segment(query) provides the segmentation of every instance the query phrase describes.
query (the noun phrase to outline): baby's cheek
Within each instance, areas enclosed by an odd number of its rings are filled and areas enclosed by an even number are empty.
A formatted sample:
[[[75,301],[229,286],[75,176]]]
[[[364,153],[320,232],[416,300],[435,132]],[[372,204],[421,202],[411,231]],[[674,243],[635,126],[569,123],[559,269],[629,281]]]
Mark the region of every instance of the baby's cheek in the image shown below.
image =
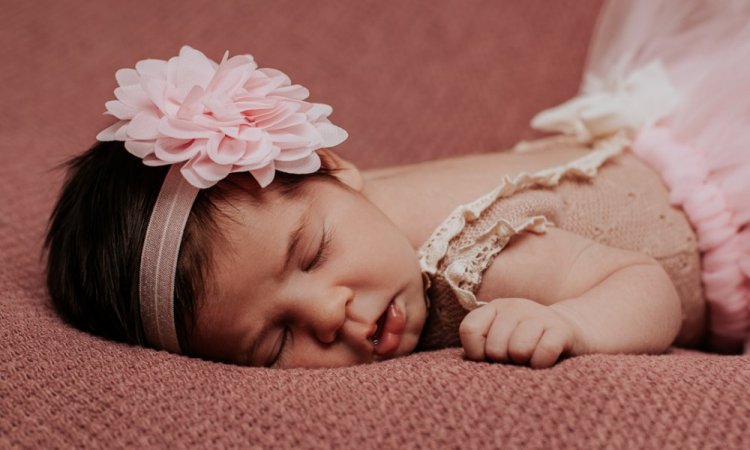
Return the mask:
[[[399,350],[399,354],[402,355],[408,354],[414,352],[418,344],[420,336],[426,322],[427,316],[426,309],[426,305],[423,301],[422,305],[418,305],[408,318],[407,326],[403,337],[402,338],[401,348]]]
[[[403,348],[398,350],[398,356],[404,356],[413,353],[416,348],[417,344],[418,344],[419,334],[415,334],[409,333],[409,335],[403,337],[402,344]]]

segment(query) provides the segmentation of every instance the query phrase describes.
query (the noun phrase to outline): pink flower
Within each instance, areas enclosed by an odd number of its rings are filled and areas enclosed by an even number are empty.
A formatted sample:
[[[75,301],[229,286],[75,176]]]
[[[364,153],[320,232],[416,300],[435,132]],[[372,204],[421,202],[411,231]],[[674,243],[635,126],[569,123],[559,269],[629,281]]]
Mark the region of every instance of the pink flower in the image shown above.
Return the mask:
[[[144,164],[154,166],[182,163],[181,174],[195,187],[208,188],[231,173],[249,171],[263,188],[272,182],[276,170],[291,173],[311,173],[319,169],[320,161],[315,150],[340,144],[348,137],[347,132],[327,120],[333,109],[325,104],[305,102],[310,92],[300,85],[292,85],[288,76],[278,70],[258,67],[251,55],[239,55],[229,58],[227,51],[219,65],[189,46],[183,46],[178,55],[166,61],[150,59],[139,61],[134,68],[119,69],[115,74],[119,85],[114,92],[117,99],[106,103],[107,112],[120,120],[98,134],[97,139],[101,141],[121,140],[129,152],[143,159]]]

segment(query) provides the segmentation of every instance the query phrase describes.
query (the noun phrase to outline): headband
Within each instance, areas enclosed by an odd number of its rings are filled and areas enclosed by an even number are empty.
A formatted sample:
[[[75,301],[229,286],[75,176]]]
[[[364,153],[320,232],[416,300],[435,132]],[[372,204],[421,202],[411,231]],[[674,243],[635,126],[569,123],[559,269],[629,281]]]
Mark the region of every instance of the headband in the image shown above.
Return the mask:
[[[292,85],[290,80],[281,70],[258,68],[251,55],[238,55],[228,59],[228,51],[219,64],[189,46],[182,46],[179,55],[166,61],[151,59],[139,61],[135,67],[117,70],[116,77],[119,86],[114,92],[117,99],[106,103],[107,114],[115,116],[119,121],[97,134],[98,141],[122,141],[127,151],[140,158],[149,166],[171,165],[163,182],[149,220],[141,256],[139,279],[139,303],[142,325],[149,345],[175,353],[182,353],[176,331],[174,308],[174,284],[181,240],[193,204],[200,189],[210,188],[232,172],[249,172],[263,188],[273,181],[276,170],[296,174],[313,173],[321,167],[316,150],[338,145],[348,137],[347,133],[327,120],[333,109],[325,104],[306,102],[310,91],[299,85]]]

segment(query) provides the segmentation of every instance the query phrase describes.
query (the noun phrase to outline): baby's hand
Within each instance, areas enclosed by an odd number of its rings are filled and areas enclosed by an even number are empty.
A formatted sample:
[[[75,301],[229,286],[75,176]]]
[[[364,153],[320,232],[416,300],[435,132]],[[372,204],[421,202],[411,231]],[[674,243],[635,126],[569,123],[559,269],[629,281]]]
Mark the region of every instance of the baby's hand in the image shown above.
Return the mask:
[[[565,352],[572,352],[576,345],[577,334],[575,325],[557,311],[547,306],[522,298],[508,298],[495,300],[472,311],[464,318],[459,327],[460,339],[468,359],[479,361],[487,359],[498,362],[513,362],[521,364],[530,363],[532,368],[546,368],[555,364],[561,354]]]

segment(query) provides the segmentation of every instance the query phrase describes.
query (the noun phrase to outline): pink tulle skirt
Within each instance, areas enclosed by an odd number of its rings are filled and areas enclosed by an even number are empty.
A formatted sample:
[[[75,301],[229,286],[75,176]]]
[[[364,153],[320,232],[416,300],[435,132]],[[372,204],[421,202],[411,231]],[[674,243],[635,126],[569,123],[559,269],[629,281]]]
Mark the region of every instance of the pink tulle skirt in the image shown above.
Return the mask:
[[[683,209],[695,229],[702,254],[702,278],[709,309],[709,334],[715,351],[744,346],[744,353],[750,354],[750,194],[750,0],[656,0],[622,1],[614,0],[604,6],[593,38],[582,93],[592,89],[586,79],[607,77],[612,70],[630,71],[657,59],[661,62],[680,99],[677,107],[669,116],[639,130],[633,145],[634,152],[659,172],[669,189],[672,203]]]

